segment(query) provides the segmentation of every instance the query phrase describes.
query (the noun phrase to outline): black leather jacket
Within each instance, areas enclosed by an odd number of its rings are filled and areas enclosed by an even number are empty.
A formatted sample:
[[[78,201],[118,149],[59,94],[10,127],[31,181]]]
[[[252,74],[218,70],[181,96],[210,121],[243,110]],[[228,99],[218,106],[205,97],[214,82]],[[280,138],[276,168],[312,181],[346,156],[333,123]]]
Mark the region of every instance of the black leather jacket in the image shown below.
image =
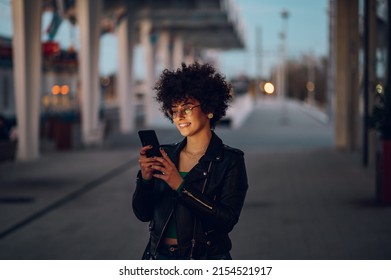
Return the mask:
[[[138,219],[144,222],[150,222],[150,241],[146,252],[155,255],[163,237],[164,231],[171,216],[175,218],[179,251],[180,255],[196,259],[203,259],[218,255],[229,253],[231,246],[231,241],[228,235],[238,221],[248,187],[243,151],[226,146],[216,134],[212,131],[212,138],[205,154],[198,163],[186,176],[179,192],[173,190],[161,180],[155,179],[146,182],[141,177],[141,173],[139,172],[135,191],[133,197],[133,210]],[[162,146],[173,162],[178,167],[179,155],[186,143],[186,137],[181,143],[170,145]]]

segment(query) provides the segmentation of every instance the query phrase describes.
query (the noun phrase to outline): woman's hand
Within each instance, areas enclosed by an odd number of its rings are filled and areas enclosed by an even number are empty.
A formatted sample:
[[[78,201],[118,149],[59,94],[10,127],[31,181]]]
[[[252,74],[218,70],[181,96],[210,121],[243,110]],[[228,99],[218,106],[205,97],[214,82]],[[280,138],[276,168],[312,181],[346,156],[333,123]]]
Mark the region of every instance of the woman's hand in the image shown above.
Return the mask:
[[[151,168],[159,171],[163,174],[153,174],[153,177],[158,178],[166,182],[173,190],[177,190],[183,181],[183,180],[177,169],[175,165],[168,156],[166,152],[165,152],[163,148],[160,148],[160,151],[163,157],[154,157],[154,160],[158,162],[158,164],[153,164]]]
[[[157,166],[161,164],[153,157],[148,158],[146,155],[146,151],[152,148],[152,146],[145,146],[140,149],[140,155],[139,162],[142,178],[147,181],[152,179],[154,170],[151,166]]]

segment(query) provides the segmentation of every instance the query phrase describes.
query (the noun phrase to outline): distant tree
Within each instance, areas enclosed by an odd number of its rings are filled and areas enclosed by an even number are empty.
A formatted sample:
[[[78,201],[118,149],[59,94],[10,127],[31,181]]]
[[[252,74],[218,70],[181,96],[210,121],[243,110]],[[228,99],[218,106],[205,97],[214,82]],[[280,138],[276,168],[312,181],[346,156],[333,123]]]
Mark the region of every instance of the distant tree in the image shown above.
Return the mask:
[[[288,97],[303,101],[306,101],[308,96],[307,82],[309,82],[309,77],[313,77],[314,81],[313,82],[315,87],[314,90],[314,98],[316,103],[320,106],[324,106],[327,100],[326,97],[327,59],[325,57],[314,59],[314,57],[311,65],[308,61],[308,56],[304,56],[299,59],[295,60],[289,60],[287,64],[286,70],[287,80],[287,95]],[[310,73],[311,70],[314,73]]]

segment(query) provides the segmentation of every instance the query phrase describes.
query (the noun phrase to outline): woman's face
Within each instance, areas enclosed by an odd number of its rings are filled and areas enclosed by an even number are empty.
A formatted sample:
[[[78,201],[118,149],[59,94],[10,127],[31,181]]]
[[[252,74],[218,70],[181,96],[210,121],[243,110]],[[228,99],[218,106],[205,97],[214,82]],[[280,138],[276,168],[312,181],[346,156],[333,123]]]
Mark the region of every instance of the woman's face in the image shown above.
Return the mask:
[[[201,131],[210,130],[210,121],[206,114],[202,111],[200,102],[198,100],[190,98],[173,104],[171,108],[171,112],[173,121],[182,136],[186,137],[195,135]]]

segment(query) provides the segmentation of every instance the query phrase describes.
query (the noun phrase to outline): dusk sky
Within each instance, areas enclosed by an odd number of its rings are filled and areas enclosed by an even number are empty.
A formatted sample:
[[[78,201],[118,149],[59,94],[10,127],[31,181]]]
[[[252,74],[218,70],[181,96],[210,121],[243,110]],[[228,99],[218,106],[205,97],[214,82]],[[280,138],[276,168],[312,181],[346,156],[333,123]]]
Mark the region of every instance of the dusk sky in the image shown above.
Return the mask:
[[[288,58],[299,58],[304,54],[310,52],[316,56],[323,56],[327,54],[328,50],[328,0],[235,0],[238,6],[243,20],[246,27],[246,33],[247,43],[246,50],[225,52],[220,55],[220,62],[222,70],[228,75],[234,75],[238,73],[244,73],[252,76],[258,73],[256,47],[260,46],[262,50],[261,63],[261,71],[263,76],[267,76],[271,67],[277,64],[279,60],[279,49],[281,45],[280,35],[284,26],[281,11],[287,10],[289,15],[286,21],[287,31],[286,42]]]
[[[263,76],[268,76],[270,69],[279,62],[279,49],[281,45],[280,35],[284,26],[281,12],[285,10],[289,15],[285,22],[287,27],[287,54],[289,58],[300,58],[303,54],[311,53],[317,56],[323,56],[327,54],[328,44],[328,0],[235,0],[246,29],[246,49],[218,53],[218,59],[221,71],[229,77],[244,74],[251,76],[257,76],[260,68]],[[101,52],[100,71],[102,75],[112,74],[116,71],[118,59],[117,55],[117,39],[115,34],[105,34],[101,40]],[[0,0],[0,36],[12,36],[11,0]],[[54,40],[60,41],[61,47],[67,49],[72,42],[78,47],[78,32],[64,20]],[[136,78],[143,78],[142,49],[138,46],[135,53]],[[43,16],[43,31],[50,20],[50,16]],[[257,55],[256,50],[257,46],[262,49],[261,58]],[[47,40],[47,36],[43,34],[43,40]],[[260,61],[261,67],[256,64]]]

